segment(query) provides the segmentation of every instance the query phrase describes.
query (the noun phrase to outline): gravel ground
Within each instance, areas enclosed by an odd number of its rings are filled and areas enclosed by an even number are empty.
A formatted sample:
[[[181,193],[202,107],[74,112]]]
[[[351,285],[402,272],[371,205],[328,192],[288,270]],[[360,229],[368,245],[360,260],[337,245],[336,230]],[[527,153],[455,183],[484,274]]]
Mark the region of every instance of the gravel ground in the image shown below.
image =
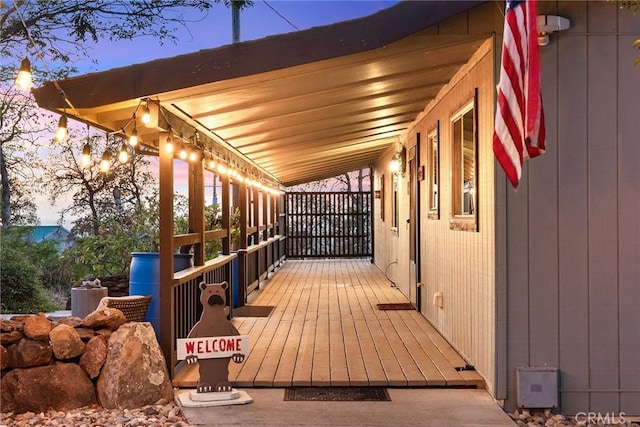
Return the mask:
[[[135,427],[142,426],[165,427],[192,427],[186,420],[179,406],[174,402],[161,401],[156,404],[136,409],[105,409],[97,405],[80,408],[66,412],[53,410],[38,414],[31,412],[22,414],[0,413],[0,427],[47,426],[70,427]],[[637,425],[635,419],[617,423],[613,419],[608,423],[593,423],[559,414],[546,414],[542,412],[534,412],[528,413],[516,412],[509,415],[519,427],[559,427],[632,426],[640,425],[640,420]]]
[[[135,409],[105,409],[96,405],[76,409],[66,412],[53,410],[41,413],[28,412],[23,414],[0,413],[0,427],[45,426],[74,427],[133,427],[142,426],[165,427],[190,427],[182,414],[180,407],[173,402],[165,402],[161,401],[157,404]]]

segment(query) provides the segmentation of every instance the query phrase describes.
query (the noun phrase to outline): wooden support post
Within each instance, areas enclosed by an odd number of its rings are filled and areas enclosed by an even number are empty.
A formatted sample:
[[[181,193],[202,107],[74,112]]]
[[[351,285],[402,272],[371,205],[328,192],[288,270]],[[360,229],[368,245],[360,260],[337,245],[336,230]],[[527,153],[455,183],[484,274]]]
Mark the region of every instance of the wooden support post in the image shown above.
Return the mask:
[[[225,255],[229,255],[231,246],[231,227],[230,214],[231,210],[230,187],[229,178],[227,174],[220,174],[221,186],[221,202],[222,224],[222,228],[227,230],[227,237],[222,238],[222,253]]]
[[[239,306],[243,306],[246,299],[246,292],[248,287],[247,266],[247,239],[248,209],[247,185],[243,182],[239,186],[240,231],[240,246],[238,250],[238,287],[237,291],[238,295]]]
[[[194,265],[201,266],[205,264],[205,243],[204,206],[204,166],[201,158],[199,161],[189,162],[189,179],[188,183],[189,189],[189,232],[199,234],[199,243],[194,245]]]
[[[161,133],[159,140],[159,257],[160,266],[159,270],[160,282],[159,297],[160,317],[159,322],[160,326],[159,337],[159,343],[164,354],[170,375],[173,378],[173,371],[176,361],[172,350],[175,339],[175,332],[173,328],[175,317],[173,295],[173,276],[174,272],[173,241],[174,236],[173,207],[174,188],[173,171],[173,154],[166,150],[167,133]]]

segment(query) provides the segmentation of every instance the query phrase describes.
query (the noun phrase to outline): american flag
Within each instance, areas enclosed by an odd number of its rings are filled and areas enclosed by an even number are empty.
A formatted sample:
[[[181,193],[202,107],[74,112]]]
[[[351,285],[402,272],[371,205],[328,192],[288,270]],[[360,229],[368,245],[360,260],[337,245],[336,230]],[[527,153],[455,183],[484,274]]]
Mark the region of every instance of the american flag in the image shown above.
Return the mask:
[[[537,9],[535,0],[508,0],[506,9],[500,78],[498,88],[498,98],[493,141],[494,154],[515,189],[518,185],[521,177],[523,161],[537,156],[545,152],[545,132],[544,117],[540,84],[540,65],[537,41]]]

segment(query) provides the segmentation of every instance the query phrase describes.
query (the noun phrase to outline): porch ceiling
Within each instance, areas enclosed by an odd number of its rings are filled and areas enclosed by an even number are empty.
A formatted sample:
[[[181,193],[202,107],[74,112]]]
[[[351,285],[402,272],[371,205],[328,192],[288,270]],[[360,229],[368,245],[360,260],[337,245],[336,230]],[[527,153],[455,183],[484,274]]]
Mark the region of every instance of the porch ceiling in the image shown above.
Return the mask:
[[[67,114],[109,131],[118,131],[127,125],[141,100],[147,98],[157,101],[172,116],[188,123],[229,149],[245,156],[286,186],[327,178],[373,164],[399,137],[428,103],[478,48],[488,35],[439,35],[434,24],[483,2],[436,1],[418,2],[408,1],[364,18],[298,32],[206,50],[49,83],[33,91],[39,106],[60,113],[66,107]],[[148,129],[139,123],[137,129],[143,144],[157,148],[158,128]],[[59,88],[73,104],[74,110],[66,106]]]

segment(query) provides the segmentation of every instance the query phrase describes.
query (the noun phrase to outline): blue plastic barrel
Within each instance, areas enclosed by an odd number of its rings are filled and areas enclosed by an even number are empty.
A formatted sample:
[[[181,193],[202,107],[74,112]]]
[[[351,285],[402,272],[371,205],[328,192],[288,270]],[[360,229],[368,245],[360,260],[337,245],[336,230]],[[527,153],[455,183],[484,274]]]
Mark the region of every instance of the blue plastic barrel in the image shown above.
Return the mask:
[[[132,259],[130,267],[129,290],[129,295],[152,295],[152,300],[146,315],[145,320],[153,325],[155,332],[159,337],[160,329],[160,273],[159,252],[131,252]],[[178,271],[193,266],[193,254],[186,254],[174,253],[174,271]]]

